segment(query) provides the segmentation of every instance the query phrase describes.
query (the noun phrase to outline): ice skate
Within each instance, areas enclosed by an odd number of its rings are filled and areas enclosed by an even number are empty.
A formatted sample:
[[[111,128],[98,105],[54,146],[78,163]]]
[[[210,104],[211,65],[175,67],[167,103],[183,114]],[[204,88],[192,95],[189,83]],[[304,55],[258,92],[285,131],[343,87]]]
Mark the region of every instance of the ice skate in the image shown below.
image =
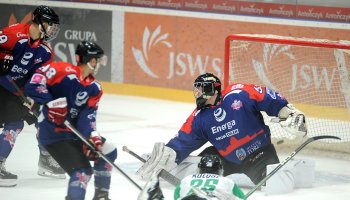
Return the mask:
[[[93,200],[110,200],[108,197],[108,193],[109,195],[108,191],[104,191],[99,188],[96,188],[95,190],[95,194],[93,198]]]
[[[13,187],[17,185],[17,175],[11,173],[7,171],[5,167],[5,163],[0,161],[0,187]]]
[[[65,179],[66,177],[65,172],[54,159],[53,157],[49,155],[49,153],[44,151],[40,151],[40,155],[38,165],[38,175],[46,177],[54,178],[59,179]]]

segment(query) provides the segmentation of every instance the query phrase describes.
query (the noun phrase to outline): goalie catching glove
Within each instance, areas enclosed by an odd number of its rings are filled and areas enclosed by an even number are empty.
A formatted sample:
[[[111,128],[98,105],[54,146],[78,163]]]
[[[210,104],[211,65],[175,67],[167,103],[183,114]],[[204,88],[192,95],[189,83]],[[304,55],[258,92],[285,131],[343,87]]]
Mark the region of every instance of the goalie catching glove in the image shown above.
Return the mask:
[[[287,104],[287,106],[283,107],[279,112],[278,116],[278,120],[277,120],[284,129],[289,133],[298,137],[302,137],[306,136],[307,132],[307,127],[304,113],[297,109],[291,104]],[[271,121],[276,122],[275,118]]]
[[[164,145],[164,143],[156,143],[154,146],[150,159],[146,161],[136,173],[139,177],[145,180],[149,180],[149,179],[154,171],[158,171],[160,169],[164,169],[168,171],[169,171],[174,168],[177,164],[175,162],[176,156],[176,152],[172,149]]]

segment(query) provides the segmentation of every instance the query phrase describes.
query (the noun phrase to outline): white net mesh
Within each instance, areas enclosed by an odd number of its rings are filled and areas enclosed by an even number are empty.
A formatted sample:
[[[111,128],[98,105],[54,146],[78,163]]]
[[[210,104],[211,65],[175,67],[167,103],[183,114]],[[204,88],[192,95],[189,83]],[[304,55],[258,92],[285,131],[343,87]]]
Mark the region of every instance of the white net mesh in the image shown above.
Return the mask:
[[[289,102],[293,104],[307,115],[308,131],[308,136],[327,135],[334,135],[340,137],[342,141],[326,140],[325,141],[331,150],[350,152],[350,83],[349,79],[350,69],[350,42],[346,41],[337,41],[319,40],[303,38],[284,37],[271,35],[232,35],[227,38],[225,54],[226,58],[225,69],[226,74],[224,82],[229,84],[236,83],[252,83],[265,86],[273,89],[279,92],[286,97]],[[266,115],[264,115],[266,121],[270,126],[273,138],[290,142],[294,140],[293,136],[289,135],[277,124],[270,123]]]

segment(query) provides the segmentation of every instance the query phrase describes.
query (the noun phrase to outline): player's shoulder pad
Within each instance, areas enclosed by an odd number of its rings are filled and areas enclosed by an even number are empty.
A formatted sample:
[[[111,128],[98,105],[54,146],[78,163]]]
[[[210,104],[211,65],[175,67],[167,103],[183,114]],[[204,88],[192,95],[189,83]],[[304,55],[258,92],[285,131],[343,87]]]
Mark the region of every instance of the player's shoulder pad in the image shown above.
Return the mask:
[[[38,69],[42,71],[40,72],[45,75],[47,79],[48,84],[52,85],[60,82],[66,77],[67,77],[71,80],[75,80],[74,79],[78,80],[77,73],[78,75],[78,71],[77,67],[71,64],[66,62],[61,61],[59,62],[54,62],[40,68]]]
[[[102,93],[102,86],[97,80],[93,80],[95,81],[92,81],[90,85],[91,85],[93,89],[93,93],[95,93],[92,95],[99,95],[99,93]]]
[[[1,34],[0,41],[0,45],[6,49],[9,50],[13,48],[18,41],[28,41],[29,33],[29,25],[25,24],[14,24],[7,27],[3,28],[1,32],[0,33]]]
[[[265,95],[265,87],[257,85],[251,84],[247,84],[238,83],[230,85],[224,89],[222,93],[223,97],[224,98],[230,95],[231,94],[239,94],[242,92],[247,93],[250,99],[251,99],[259,101],[263,100],[263,99]]]

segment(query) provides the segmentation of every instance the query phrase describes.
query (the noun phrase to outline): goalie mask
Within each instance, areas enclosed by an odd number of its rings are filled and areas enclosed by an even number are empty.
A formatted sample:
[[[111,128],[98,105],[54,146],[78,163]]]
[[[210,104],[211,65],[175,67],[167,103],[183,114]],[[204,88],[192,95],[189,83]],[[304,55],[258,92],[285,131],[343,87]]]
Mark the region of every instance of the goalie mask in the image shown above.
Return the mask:
[[[41,5],[36,8],[33,13],[33,17],[32,19],[33,23],[34,23],[39,25],[39,29],[41,33],[41,39],[42,39],[48,42],[56,38],[58,34],[60,29],[59,24],[59,16],[55,13],[53,9],[47,6]],[[45,21],[47,23],[47,27],[43,26]]]
[[[215,106],[220,99],[221,97],[221,83],[218,77],[217,77],[211,73],[206,73],[197,77],[195,81],[193,86],[193,90],[194,96],[196,100],[197,109],[199,110],[211,105],[206,105],[207,100],[213,96],[217,93],[218,94],[215,100],[214,104]]]
[[[199,171],[199,173],[207,173],[221,175],[223,174],[223,167],[220,158],[216,155],[206,155],[202,157],[198,165]]]
[[[104,57],[104,52],[102,48],[95,43],[93,42],[83,41],[77,46],[75,54],[76,54],[76,61],[78,65],[85,64],[92,70],[94,71],[94,75],[96,75],[100,67],[102,61],[101,61]],[[90,63],[91,59],[92,59],[95,58],[96,60],[96,66],[92,66]]]

